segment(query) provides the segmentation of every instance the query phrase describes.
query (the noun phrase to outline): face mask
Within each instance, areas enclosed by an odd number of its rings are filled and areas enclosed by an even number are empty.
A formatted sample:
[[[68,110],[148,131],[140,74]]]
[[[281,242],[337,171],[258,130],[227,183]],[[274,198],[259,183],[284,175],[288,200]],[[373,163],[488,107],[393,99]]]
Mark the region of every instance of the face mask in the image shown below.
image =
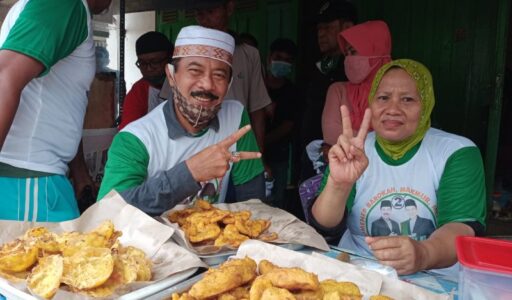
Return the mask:
[[[282,61],[276,61],[272,60],[271,63],[270,70],[272,75],[277,78],[283,78],[287,76],[291,73],[292,69],[292,64]]]
[[[177,105],[178,109],[191,125],[195,128],[201,128],[208,124],[212,120],[214,119],[221,107],[220,104],[213,107],[206,108],[200,105],[196,105],[189,103],[187,99],[181,94],[175,85],[171,87],[174,95],[174,100]]]
[[[354,84],[358,84],[362,82],[370,73],[372,69],[371,65],[370,67],[369,57],[365,56],[353,55],[349,55],[351,56],[346,56],[344,61],[345,73],[349,81]]]
[[[166,77],[165,74],[161,74],[163,75],[155,76],[147,76],[143,78],[148,81],[151,85],[156,86],[161,86],[164,82]]]

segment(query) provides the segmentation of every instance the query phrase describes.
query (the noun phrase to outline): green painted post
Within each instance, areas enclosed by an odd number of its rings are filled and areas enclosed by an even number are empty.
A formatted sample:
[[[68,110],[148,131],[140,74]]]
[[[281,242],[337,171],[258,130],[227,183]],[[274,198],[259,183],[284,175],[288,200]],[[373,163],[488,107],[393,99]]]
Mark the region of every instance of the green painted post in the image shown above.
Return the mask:
[[[490,105],[489,114],[489,120],[488,124],[485,163],[486,181],[488,200],[488,208],[491,208],[492,204],[490,195],[494,188],[496,162],[498,149],[501,118],[503,86],[505,63],[506,57],[507,37],[509,21],[510,4],[510,0],[500,0],[497,9],[497,14],[496,57],[496,73],[494,94],[494,98]]]

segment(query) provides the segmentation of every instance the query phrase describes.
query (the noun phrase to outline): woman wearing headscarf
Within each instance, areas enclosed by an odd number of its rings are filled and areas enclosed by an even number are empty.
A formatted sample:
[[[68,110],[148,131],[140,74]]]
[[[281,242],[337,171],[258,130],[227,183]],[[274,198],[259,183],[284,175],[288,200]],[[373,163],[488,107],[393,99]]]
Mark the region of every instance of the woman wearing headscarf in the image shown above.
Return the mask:
[[[344,67],[348,82],[337,82],[331,85],[327,93],[326,100],[322,117],[322,127],[324,142],[330,145],[335,144],[342,130],[342,121],[339,112],[339,107],[343,105],[347,106],[350,116],[353,130],[358,130],[361,124],[365,110],[368,106],[368,97],[373,79],[380,67],[391,60],[391,35],[388,27],[386,23],[380,20],[376,20],[359,24],[343,31],[338,36],[338,43],[341,50],[345,56]]]
[[[480,153],[475,144],[466,138],[430,127],[430,116],[435,102],[431,75],[426,67],[414,60],[400,59],[384,65],[376,74],[369,96],[369,104],[357,135],[352,126],[349,111],[345,106],[340,107],[344,130],[329,152],[329,168],[325,173],[320,193],[312,207],[313,223],[321,232],[335,231],[346,220],[347,229],[338,245],[362,254],[373,255],[383,264],[394,267],[400,274],[408,274],[423,270],[449,267],[456,263],[455,237],[460,235],[475,236],[484,232],[486,208],[483,165]],[[374,132],[367,133],[371,123]]]

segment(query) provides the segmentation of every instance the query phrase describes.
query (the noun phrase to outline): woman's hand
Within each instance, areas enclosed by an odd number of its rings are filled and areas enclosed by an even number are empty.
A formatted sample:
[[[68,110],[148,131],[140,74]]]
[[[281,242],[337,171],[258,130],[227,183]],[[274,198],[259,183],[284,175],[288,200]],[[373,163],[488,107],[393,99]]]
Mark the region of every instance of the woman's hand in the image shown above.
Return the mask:
[[[378,259],[380,263],[393,267],[397,271],[399,275],[405,275],[414,273],[426,269],[427,255],[428,255],[427,250],[421,242],[414,240],[407,236],[388,236],[384,237],[366,237],[365,239],[369,247],[373,252],[374,256]]]
[[[342,105],[340,109],[341,113],[343,128],[342,132],[337,141],[337,143],[333,145],[329,151],[328,158],[329,158],[330,178],[335,184],[353,184],[362,174],[368,165],[368,160],[364,152],[364,144],[368,132],[371,116],[371,112],[367,108],[359,131],[355,137],[353,132],[349,112],[346,106]]]

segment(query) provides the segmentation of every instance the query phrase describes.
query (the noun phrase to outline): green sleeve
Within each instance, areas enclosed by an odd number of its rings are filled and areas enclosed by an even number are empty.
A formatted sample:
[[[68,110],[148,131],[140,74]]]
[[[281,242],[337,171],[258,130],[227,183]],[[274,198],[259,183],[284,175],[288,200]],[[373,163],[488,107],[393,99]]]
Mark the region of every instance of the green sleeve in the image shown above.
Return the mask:
[[[354,184],[347,200],[346,205],[347,213],[350,213],[352,208],[353,207],[356,194],[356,184]],[[330,172],[330,170],[328,166],[324,172],[320,186],[317,192],[317,198],[324,189],[328,179]]]
[[[445,169],[441,178],[437,194],[438,216],[438,227],[451,222],[459,222],[476,221],[485,226],[486,210],[486,199],[484,170],[481,156],[477,147],[466,147],[457,151],[451,155],[446,164]]]
[[[254,159],[250,160],[243,160],[235,164],[231,173],[231,177],[234,185],[238,185],[243,184],[251,180],[264,171],[263,164],[261,159]],[[255,136],[252,130],[251,130],[237,141],[236,147],[236,151],[259,151]],[[244,108],[241,120],[240,128],[251,123],[247,112]]]
[[[69,55],[81,44],[85,41],[88,35],[88,21],[86,8],[81,0],[30,0],[26,5],[14,24],[1,48],[18,52],[36,59],[44,65],[45,69],[41,75],[46,74],[53,65],[63,58]]]
[[[98,199],[102,198],[113,189],[119,192],[142,184],[147,179],[147,167],[149,163],[149,155],[145,146],[137,137],[130,133],[126,132],[120,132],[115,136],[108,152],[108,158],[106,164],[104,177],[98,195]]]

